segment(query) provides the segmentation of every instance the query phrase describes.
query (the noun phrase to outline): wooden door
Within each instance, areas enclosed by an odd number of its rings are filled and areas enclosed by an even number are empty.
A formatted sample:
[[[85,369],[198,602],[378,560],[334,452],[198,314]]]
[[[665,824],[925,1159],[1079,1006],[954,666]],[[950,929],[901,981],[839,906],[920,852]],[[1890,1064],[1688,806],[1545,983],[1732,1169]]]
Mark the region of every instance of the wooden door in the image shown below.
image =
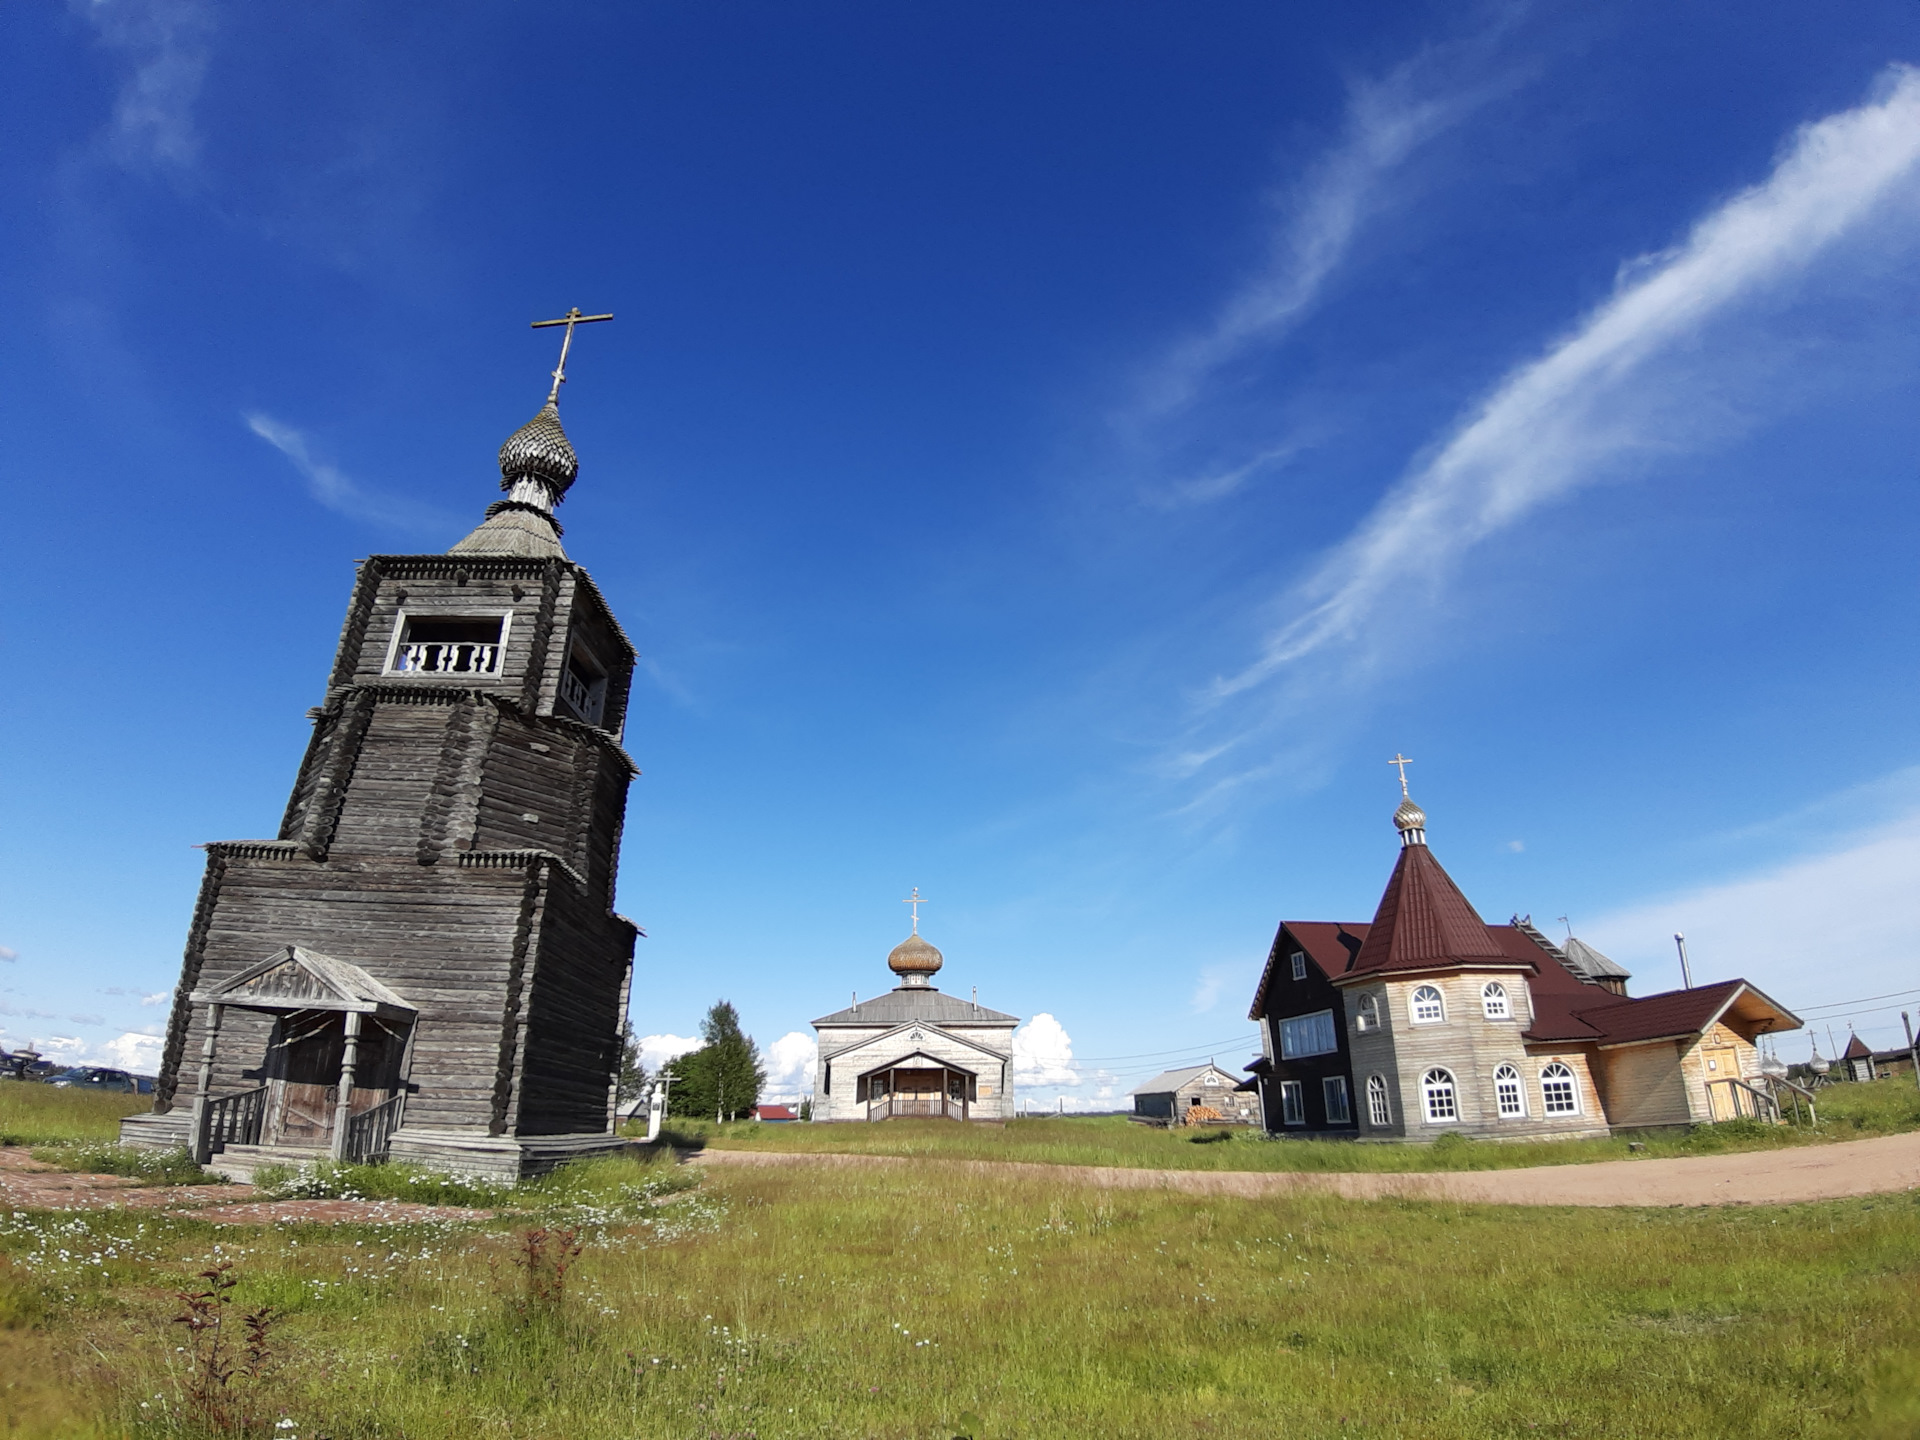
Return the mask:
[[[276,1024],[265,1067],[269,1086],[268,1109],[262,1139],[268,1146],[325,1149],[331,1141],[339,1075],[344,1048],[344,1017],[337,1011],[299,1011],[283,1015]]]
[[[1738,1051],[1733,1046],[1709,1046],[1702,1047],[1703,1071],[1709,1094],[1711,1119],[1717,1122],[1737,1118],[1741,1112],[1737,1087],[1723,1082],[1740,1079]]]

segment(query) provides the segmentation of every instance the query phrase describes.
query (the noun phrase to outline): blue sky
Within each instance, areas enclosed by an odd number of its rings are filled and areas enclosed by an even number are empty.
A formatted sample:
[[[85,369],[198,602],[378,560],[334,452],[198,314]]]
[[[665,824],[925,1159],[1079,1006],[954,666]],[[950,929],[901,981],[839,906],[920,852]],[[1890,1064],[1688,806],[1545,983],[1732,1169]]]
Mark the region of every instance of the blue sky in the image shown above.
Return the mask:
[[[562,411],[583,465],[562,519],[646,658],[627,741],[644,773],[631,798],[619,906],[643,924],[633,1016],[643,1034],[684,1037],[722,994],[769,1047],[858,992],[877,992],[915,884],[950,988],[1027,1017],[1030,1093],[1095,1106],[1168,1061],[1247,1058],[1250,988],[1280,918],[1367,919],[1394,858],[1392,753],[1405,751],[1435,850],[1488,918],[1562,916],[1654,990],[1679,983],[1670,935],[1686,930],[1697,977],[1745,975],[1827,1027],[1891,1044],[1920,996],[1920,756],[1915,756],[1920,327],[1920,18],[1911,5],[1323,6],[724,4],[245,7],[200,0],[77,0],[0,8],[5,425],[11,441],[0,691],[0,1041],[138,1058],[175,977],[206,841],[273,833],[360,555],[446,548],[494,497],[493,450],[540,402],[554,346],[526,322],[577,305],[619,317],[581,334]]]

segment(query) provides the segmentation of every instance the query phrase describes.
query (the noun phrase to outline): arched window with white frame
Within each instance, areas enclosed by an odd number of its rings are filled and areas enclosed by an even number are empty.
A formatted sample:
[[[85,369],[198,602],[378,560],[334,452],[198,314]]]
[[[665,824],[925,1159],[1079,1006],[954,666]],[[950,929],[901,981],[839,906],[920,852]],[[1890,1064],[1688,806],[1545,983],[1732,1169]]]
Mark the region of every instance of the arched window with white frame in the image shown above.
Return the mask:
[[[1410,1018],[1414,1024],[1440,1023],[1445,1020],[1444,1001],[1439,989],[1431,985],[1421,985],[1413,991],[1410,1001]]]
[[[1426,1119],[1429,1124],[1455,1122],[1459,1119],[1455,1080],[1451,1072],[1443,1068],[1436,1067],[1426,1072],[1422,1079],[1421,1088]]]
[[[1362,995],[1358,1002],[1356,1017],[1356,1028],[1360,1031],[1365,1032],[1377,1029],[1380,1022],[1380,1014],[1378,1001],[1375,995],[1368,993]]]
[[[1366,1086],[1369,1122],[1376,1127],[1388,1127],[1393,1123],[1387,1083],[1384,1076],[1377,1074],[1369,1077]]]
[[[1544,1113],[1548,1115],[1566,1115],[1581,1113],[1577,1081],[1573,1071],[1563,1063],[1556,1061],[1548,1064],[1541,1072],[1541,1087]]]
[[[1517,1068],[1511,1064],[1502,1064],[1493,1072],[1498,1114],[1502,1118],[1526,1118],[1525,1100],[1521,1077]]]
[[[1482,992],[1483,1011],[1486,1018],[1492,1020],[1505,1020],[1513,1017],[1507,991],[1503,984],[1497,981],[1491,981],[1484,985]]]

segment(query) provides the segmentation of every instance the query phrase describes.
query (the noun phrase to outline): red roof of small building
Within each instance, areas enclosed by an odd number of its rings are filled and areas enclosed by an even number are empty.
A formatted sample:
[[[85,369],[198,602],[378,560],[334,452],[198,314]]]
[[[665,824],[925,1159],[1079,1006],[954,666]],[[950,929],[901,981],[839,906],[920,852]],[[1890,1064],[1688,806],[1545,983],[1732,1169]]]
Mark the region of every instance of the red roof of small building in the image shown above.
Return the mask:
[[[790,1121],[798,1119],[798,1115],[790,1106],[782,1104],[763,1104],[755,1107],[755,1116],[762,1121]]]
[[[1874,1053],[1871,1048],[1855,1034],[1850,1037],[1850,1043],[1843,1052],[1841,1058],[1846,1059],[1866,1058],[1871,1059]]]

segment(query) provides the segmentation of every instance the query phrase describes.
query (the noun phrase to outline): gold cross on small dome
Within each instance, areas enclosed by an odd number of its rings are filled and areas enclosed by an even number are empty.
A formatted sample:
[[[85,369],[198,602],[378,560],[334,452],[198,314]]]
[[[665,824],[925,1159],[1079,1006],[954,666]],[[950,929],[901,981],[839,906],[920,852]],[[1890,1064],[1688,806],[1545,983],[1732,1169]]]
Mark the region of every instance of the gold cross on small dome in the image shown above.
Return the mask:
[[[1397,767],[1399,771],[1399,777],[1402,788],[1403,798],[1410,798],[1405,770],[1405,766],[1413,762],[1407,757],[1397,752],[1395,757],[1387,763]]]

